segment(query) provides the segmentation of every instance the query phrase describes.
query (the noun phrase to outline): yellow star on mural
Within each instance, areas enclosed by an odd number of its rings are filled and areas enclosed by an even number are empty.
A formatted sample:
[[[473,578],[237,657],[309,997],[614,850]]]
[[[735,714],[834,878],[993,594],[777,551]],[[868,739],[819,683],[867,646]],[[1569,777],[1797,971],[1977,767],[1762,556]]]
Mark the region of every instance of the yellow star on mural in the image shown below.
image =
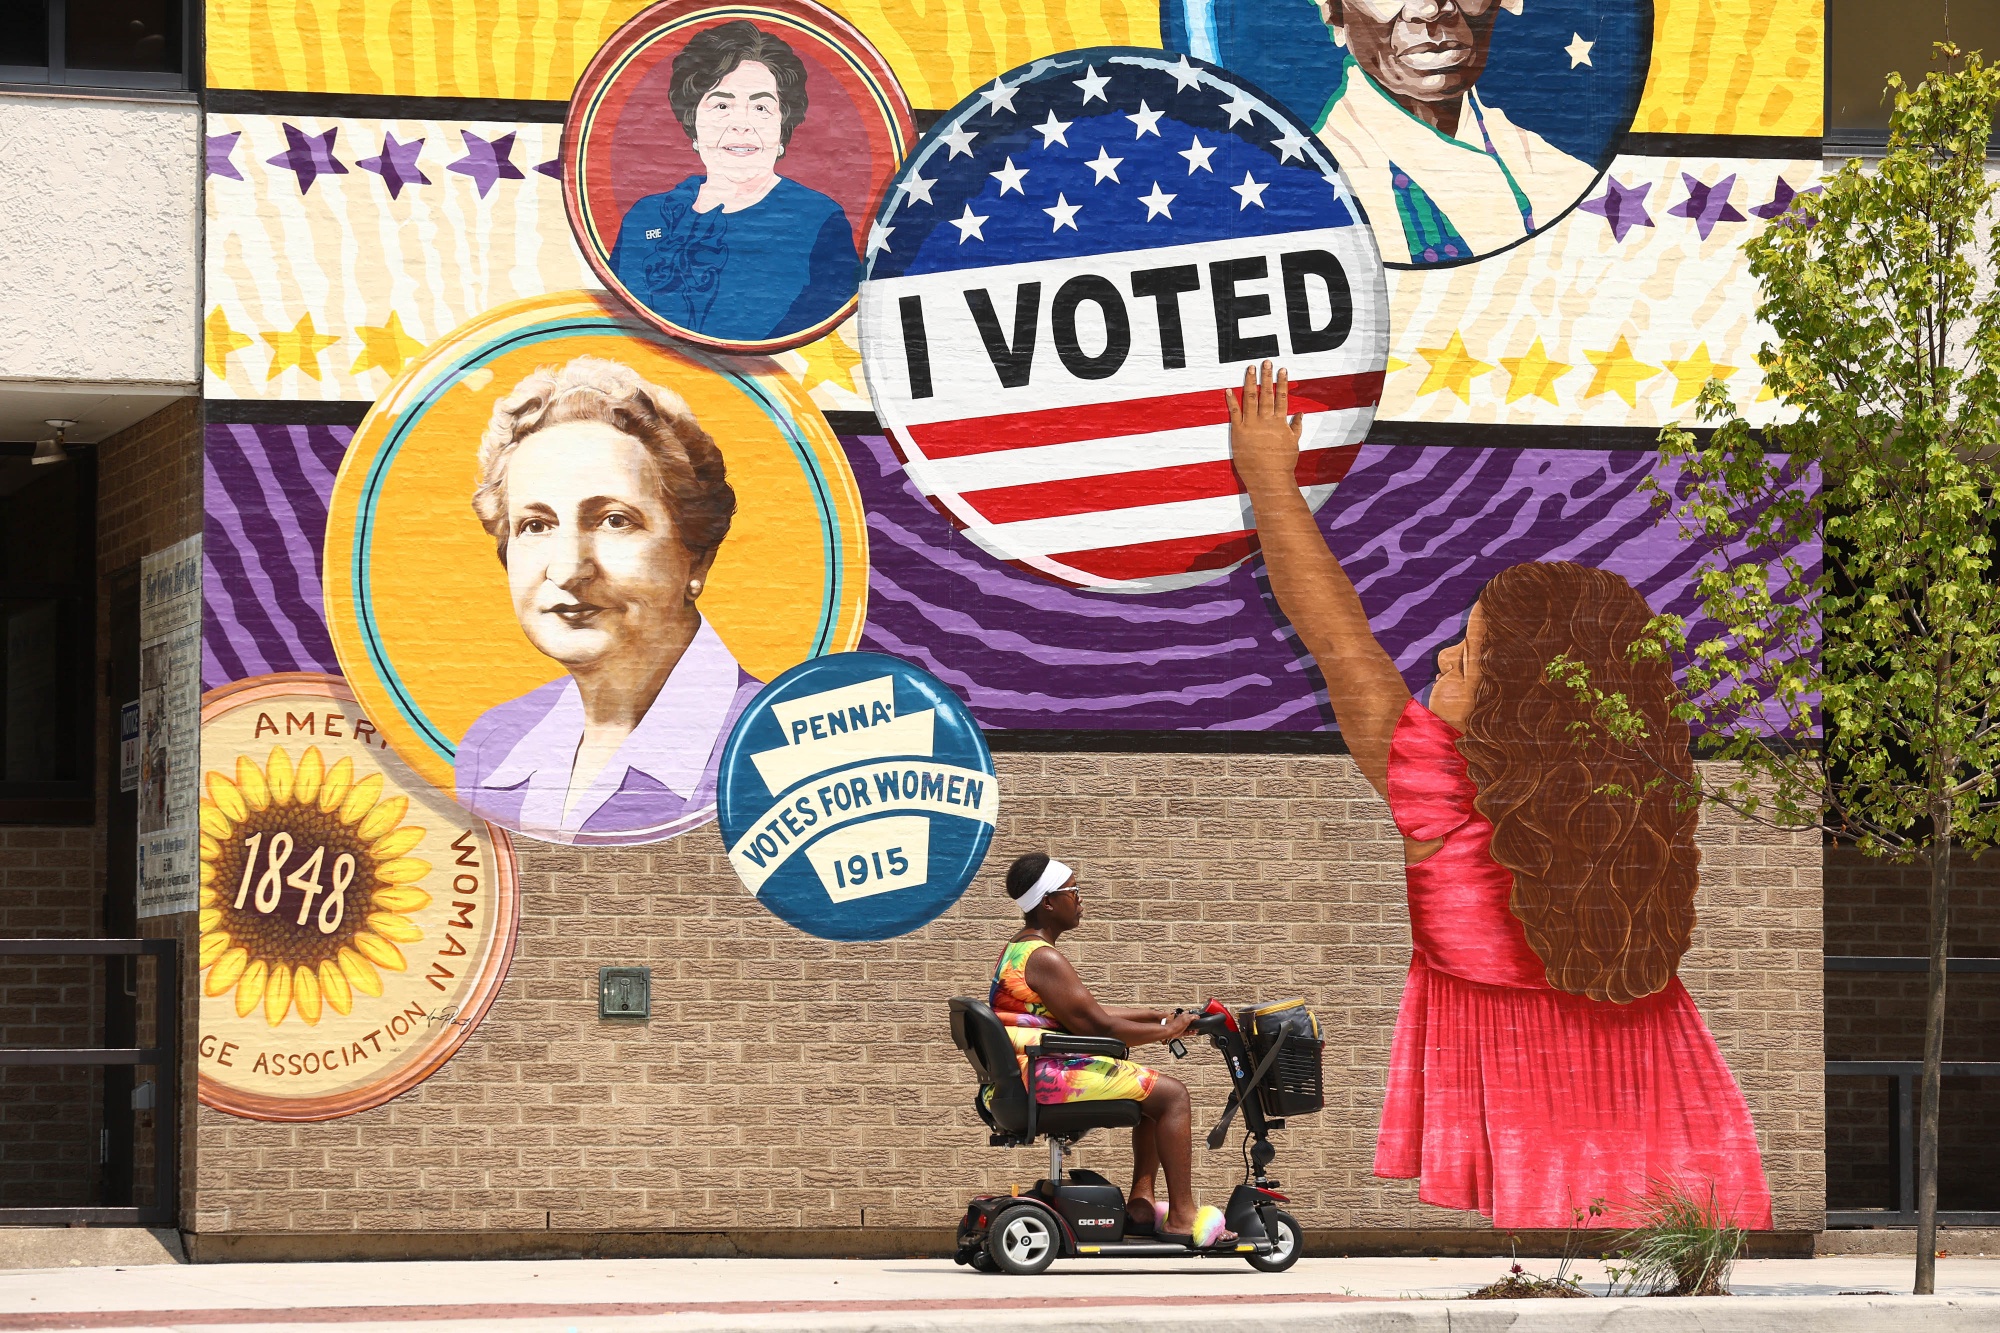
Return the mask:
[[[1511,378],[1506,400],[1509,404],[1528,396],[1538,397],[1552,404],[1559,402],[1554,389],[1554,382],[1574,368],[1571,364],[1559,362],[1548,357],[1542,341],[1538,336],[1524,355],[1517,358],[1499,357],[1500,364],[1506,368]]]
[[[852,394],[860,393],[852,374],[861,363],[860,353],[847,342],[838,328],[826,336],[798,349],[807,366],[801,382],[808,391],[822,383],[834,385]]]
[[[310,312],[305,313],[290,332],[262,333],[258,335],[273,348],[273,358],[267,373],[267,380],[274,379],[287,368],[294,366],[316,381],[320,378],[319,357],[325,348],[338,341],[336,336],[317,334]]]
[[[1636,388],[1641,383],[1663,373],[1660,367],[1641,362],[1633,355],[1626,337],[1621,334],[1612,349],[1601,352],[1585,350],[1596,369],[1591,384],[1584,394],[1585,399],[1605,394],[1616,394],[1630,406],[1636,406]]]
[[[1667,360],[1663,364],[1676,379],[1677,383],[1672,403],[1677,406],[1698,396],[1710,378],[1726,380],[1735,374],[1740,367],[1711,362],[1705,341],[1686,359],[1679,361]]]
[[[404,366],[422,350],[423,344],[408,336],[400,324],[399,315],[393,310],[384,326],[358,326],[355,331],[363,344],[363,349],[352,365],[350,374],[358,375],[372,368],[382,368],[392,377],[400,373]]]
[[[1421,397],[1441,389],[1448,389],[1469,404],[1470,380],[1493,371],[1493,365],[1479,361],[1468,352],[1459,333],[1455,330],[1446,346],[1438,349],[1418,347],[1415,352],[1429,363],[1430,368],[1416,396]]]
[[[223,309],[218,303],[204,322],[204,357],[207,368],[219,379],[226,378],[228,357],[234,352],[253,345],[254,339],[233,329],[228,321]]]
[[[1387,358],[1385,369],[1385,375],[1392,374],[1403,369],[1409,368],[1410,363],[1392,355]]]

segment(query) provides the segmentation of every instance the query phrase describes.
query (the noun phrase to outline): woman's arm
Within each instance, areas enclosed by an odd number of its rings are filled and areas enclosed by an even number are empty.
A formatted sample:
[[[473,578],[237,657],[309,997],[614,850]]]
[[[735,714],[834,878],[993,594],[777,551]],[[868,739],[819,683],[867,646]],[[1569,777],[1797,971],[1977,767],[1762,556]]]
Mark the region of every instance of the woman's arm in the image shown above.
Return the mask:
[[[1028,986],[1035,991],[1065,1030],[1076,1035],[1114,1038],[1130,1046],[1164,1041],[1184,1033],[1194,1016],[1184,1014],[1161,1023],[1159,1013],[1135,1018],[1130,1010],[1112,1011],[1099,1004],[1060,952],[1053,948],[1041,948],[1031,953],[1024,971]]]
[[[1288,417],[1288,375],[1265,361],[1261,374],[1246,369],[1241,399],[1225,390],[1230,415],[1232,459],[1251,501],[1271,587],[1281,608],[1318,666],[1349,750],[1366,779],[1385,797],[1390,741],[1411,695],[1395,665],[1374,636],[1355,588],[1324,540],[1296,481],[1302,418]]]

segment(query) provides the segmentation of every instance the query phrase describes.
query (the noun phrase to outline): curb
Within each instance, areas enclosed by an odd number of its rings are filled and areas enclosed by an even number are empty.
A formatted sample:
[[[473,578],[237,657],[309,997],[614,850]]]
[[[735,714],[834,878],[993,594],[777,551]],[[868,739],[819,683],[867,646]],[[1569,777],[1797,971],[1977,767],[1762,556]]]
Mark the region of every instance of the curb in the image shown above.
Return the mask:
[[[563,1327],[576,1333],[782,1333],[837,1329],[840,1333],[950,1333],[954,1330],[1009,1330],[1031,1325],[1036,1333],[1298,1333],[1880,1333],[1900,1327],[1919,1327],[1926,1333],[1991,1333],[2000,1326],[2000,1298],[1836,1297],[1629,1298],[1576,1301],[1392,1301],[1313,1306],[1242,1306],[1198,1313],[1107,1307],[1072,1316],[1049,1310],[1027,1313],[1001,1309],[905,1316],[725,1317],[573,1322]]]
[[[400,1317],[376,1306],[343,1320],[335,1310],[119,1311],[75,1315],[0,1313],[0,1329],[195,1330],[246,1326],[270,1333],[322,1333],[332,1326],[353,1333],[415,1333],[419,1330],[490,1330],[521,1333],[778,1333],[837,1330],[841,1333],[940,1333],[1033,1327],[1036,1333],[1216,1333],[1876,1333],[1901,1326],[1921,1327],[1926,1333],[1988,1333],[2000,1325],[2000,1297],[1807,1297],[1651,1298],[1492,1301],[1360,1300],[1339,1304],[1232,1302],[1226,1306],[1164,1311],[1159,1305],[1104,1305],[1068,1310],[1045,1303],[996,1300],[982,1308],[879,1311],[688,1312],[630,1315],[556,1315],[547,1307],[523,1306],[521,1316],[500,1315],[493,1306],[471,1321],[438,1307],[413,1307]]]

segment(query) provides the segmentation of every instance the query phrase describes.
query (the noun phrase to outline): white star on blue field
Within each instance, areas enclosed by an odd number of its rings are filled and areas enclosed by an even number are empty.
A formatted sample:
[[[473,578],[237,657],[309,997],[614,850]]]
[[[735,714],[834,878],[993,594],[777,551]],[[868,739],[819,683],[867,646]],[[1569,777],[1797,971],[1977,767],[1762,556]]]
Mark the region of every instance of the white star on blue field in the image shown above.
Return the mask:
[[[900,173],[867,240],[868,279],[880,279],[1352,225],[1359,214],[1324,147],[1296,118],[1226,72],[1198,61],[1130,48],[1095,48],[1051,57],[1001,76],[960,103],[928,132]]]

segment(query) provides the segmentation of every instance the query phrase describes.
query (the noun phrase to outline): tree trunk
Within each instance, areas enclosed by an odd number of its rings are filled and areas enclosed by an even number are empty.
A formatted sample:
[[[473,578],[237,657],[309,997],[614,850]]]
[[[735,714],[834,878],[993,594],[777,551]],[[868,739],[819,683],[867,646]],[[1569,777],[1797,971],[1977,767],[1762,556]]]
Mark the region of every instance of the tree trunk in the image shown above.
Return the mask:
[[[1937,1242],[1937,1189],[1941,1066],[1945,1021],[1950,895],[1952,881],[1950,805],[1945,799],[1932,802],[1932,829],[1928,979],[1917,1152],[1917,1248],[1914,1293],[1934,1295]]]

